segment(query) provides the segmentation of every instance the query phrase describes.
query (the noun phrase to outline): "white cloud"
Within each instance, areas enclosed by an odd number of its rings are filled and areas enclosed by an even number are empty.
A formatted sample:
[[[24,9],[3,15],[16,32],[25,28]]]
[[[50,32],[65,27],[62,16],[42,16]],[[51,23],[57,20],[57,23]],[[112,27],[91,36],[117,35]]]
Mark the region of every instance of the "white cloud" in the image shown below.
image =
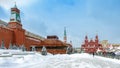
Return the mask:
[[[0,7],[4,8],[6,10],[10,9],[14,4],[16,1],[16,4],[20,7],[26,7],[31,5],[37,2],[39,0],[0,0]]]

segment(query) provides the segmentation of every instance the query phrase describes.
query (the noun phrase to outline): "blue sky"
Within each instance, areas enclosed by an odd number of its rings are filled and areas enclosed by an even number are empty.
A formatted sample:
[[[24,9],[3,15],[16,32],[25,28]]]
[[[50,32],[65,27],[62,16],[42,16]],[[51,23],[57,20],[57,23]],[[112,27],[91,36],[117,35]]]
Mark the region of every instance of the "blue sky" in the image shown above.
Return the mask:
[[[111,43],[120,43],[120,26],[119,28],[120,22],[120,0],[11,0],[0,0],[0,19],[4,20],[8,22],[9,21],[10,13],[10,9],[13,5],[14,7],[14,2],[16,1],[18,7],[21,11],[21,15],[23,27],[24,28],[27,30],[45,37],[45,36],[50,35],[55,35],[59,36],[60,39],[63,40],[64,31],[64,27],[68,28],[67,29],[67,32],[68,42],[71,40],[73,44],[74,47],[80,47],[80,46],[84,40],[85,35],[87,34],[90,39],[94,39],[96,34],[98,34],[100,41],[104,40],[108,40]]]

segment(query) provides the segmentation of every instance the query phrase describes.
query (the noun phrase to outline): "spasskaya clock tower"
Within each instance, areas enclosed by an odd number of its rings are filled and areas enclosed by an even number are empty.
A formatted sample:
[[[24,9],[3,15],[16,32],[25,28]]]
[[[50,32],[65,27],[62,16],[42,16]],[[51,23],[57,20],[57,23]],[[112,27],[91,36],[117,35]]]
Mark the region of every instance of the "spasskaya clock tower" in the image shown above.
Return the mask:
[[[10,21],[8,27],[13,28],[17,28],[21,29],[22,27],[20,16],[20,10],[17,8],[16,3],[12,9],[11,7],[11,14]]]
[[[12,9],[11,7],[11,11],[10,22],[8,23],[8,27],[15,32],[13,33],[14,37],[14,42],[13,40],[14,44],[18,45],[22,45],[25,44],[25,31],[22,27],[20,15],[20,10],[17,8],[16,3]]]

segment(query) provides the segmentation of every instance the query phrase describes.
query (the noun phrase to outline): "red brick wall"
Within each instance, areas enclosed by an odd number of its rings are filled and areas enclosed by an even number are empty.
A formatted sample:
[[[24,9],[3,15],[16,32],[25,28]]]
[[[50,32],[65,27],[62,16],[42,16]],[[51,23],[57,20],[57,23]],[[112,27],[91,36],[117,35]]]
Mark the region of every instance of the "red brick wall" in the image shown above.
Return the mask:
[[[2,27],[0,27],[0,47],[1,45],[1,41],[4,40],[5,46],[6,47],[8,48],[11,41],[12,44],[21,45],[23,45],[24,44],[26,48],[27,46],[27,50],[30,50],[30,46],[33,45],[40,45],[41,40],[37,41],[34,40],[39,40],[31,37],[25,36],[25,30],[21,29],[10,29]]]
[[[14,33],[13,32],[14,38],[13,43],[17,45],[21,45],[25,44],[25,30],[21,29],[13,29]]]
[[[47,49],[47,52],[53,54],[66,54],[66,49]],[[41,51],[41,49],[38,50]]]
[[[25,47],[27,47],[27,50],[30,50],[30,47],[33,45],[40,45],[41,42],[42,41],[37,39],[27,36],[25,38]],[[36,40],[37,40],[37,41],[36,42]]]
[[[66,52],[66,50],[64,49],[47,49],[47,52],[54,54],[65,54]]]
[[[30,47],[33,45],[40,47],[38,46],[44,46],[41,44],[41,40],[39,39],[34,38],[29,36],[25,36],[25,30],[23,29],[15,28],[9,29],[11,28],[6,28],[0,27],[0,44],[1,46],[1,41],[4,40],[5,46],[6,47],[8,48],[11,41],[12,44],[21,45],[23,45],[24,44],[27,50],[30,50]],[[50,53],[57,54],[65,54],[66,52],[66,50],[64,49],[48,49],[49,54]],[[55,44],[54,42],[53,44]]]
[[[13,31],[6,28],[0,27],[0,47],[1,45],[1,41],[4,40],[4,43],[7,48],[9,47],[10,42],[13,43]]]
[[[9,22],[8,24],[8,28],[18,28],[22,29],[22,24],[21,24],[17,22]]]

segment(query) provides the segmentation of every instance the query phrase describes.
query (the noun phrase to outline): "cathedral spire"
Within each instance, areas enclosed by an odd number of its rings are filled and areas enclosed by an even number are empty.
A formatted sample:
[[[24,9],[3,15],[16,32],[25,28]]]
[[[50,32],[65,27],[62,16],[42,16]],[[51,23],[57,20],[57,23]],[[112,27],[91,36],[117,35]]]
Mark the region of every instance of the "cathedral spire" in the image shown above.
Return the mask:
[[[64,41],[66,44],[67,40],[67,36],[66,31],[66,27],[64,27]]]

